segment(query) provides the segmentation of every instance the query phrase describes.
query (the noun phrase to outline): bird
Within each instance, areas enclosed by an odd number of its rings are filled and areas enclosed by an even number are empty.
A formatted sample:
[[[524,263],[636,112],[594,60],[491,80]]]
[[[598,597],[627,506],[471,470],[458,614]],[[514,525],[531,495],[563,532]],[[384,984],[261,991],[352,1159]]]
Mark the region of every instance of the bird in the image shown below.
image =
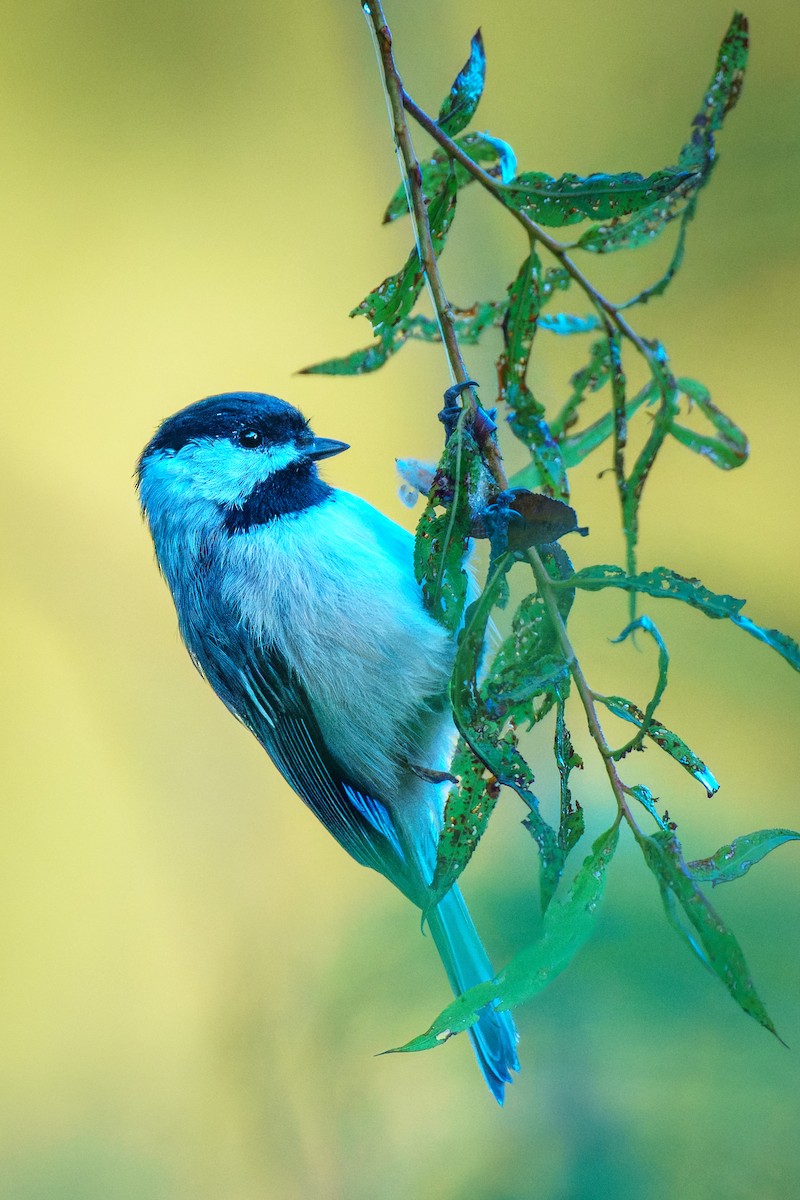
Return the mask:
[[[352,858],[384,876],[426,915],[427,924],[455,995],[494,977],[493,970],[457,884],[431,909],[431,888],[444,809],[447,771],[456,736],[446,692],[454,656],[453,636],[426,611],[413,568],[413,535],[358,496],[329,485],[319,475],[317,464],[350,448],[345,442],[315,435],[299,410],[273,395],[242,391],[209,396],[163,420],[137,460],[136,481],[141,507],[152,537],[158,566],[172,594],[182,638],[194,664],[232,714],[254,735],[287,782]],[[516,1031],[510,1013],[489,1005],[470,1031],[473,1049],[491,1093],[500,1104],[518,1066]]]

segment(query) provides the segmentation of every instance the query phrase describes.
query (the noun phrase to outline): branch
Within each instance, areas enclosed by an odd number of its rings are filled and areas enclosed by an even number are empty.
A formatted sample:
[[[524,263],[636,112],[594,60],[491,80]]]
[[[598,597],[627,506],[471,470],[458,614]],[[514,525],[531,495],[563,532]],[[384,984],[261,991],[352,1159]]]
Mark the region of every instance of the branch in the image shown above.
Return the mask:
[[[608,317],[621,332],[651,364],[654,358],[653,348],[638,334],[621,314],[620,307],[615,305],[599,292],[570,257],[567,252],[568,247],[551,236],[544,228],[534,221],[525,213],[508,205],[504,197],[504,185],[484,170],[469,157],[407,93],[402,91],[402,102],[404,107],[424,130],[437,142],[450,158],[457,161],[487,190],[502,204],[525,229],[529,237],[544,246],[583,290],[597,309]]]

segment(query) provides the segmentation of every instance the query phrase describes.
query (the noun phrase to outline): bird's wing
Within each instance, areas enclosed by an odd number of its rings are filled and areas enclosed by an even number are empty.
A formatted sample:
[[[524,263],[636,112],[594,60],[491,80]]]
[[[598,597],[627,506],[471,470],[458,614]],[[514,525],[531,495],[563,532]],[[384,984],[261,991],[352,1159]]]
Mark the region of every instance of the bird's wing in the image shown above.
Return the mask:
[[[193,657],[226,704],[256,737],[288,782],[341,845],[356,861],[385,875],[406,894],[414,890],[401,843],[388,810],[383,803],[348,781],[346,773],[328,750],[302,684],[275,648],[248,643],[246,652],[233,657],[218,649]]]

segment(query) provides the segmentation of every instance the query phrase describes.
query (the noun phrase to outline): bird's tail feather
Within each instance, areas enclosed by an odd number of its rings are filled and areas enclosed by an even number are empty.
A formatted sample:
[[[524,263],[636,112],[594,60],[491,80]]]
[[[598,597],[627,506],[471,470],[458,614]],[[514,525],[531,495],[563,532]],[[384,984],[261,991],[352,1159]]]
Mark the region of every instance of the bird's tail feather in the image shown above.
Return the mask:
[[[491,979],[494,974],[459,888],[454,885],[427,920],[432,936],[455,994],[459,995],[471,987]],[[476,1057],[490,1090],[499,1103],[503,1104],[505,1084],[512,1082],[511,1070],[519,1070],[516,1046],[518,1035],[511,1015],[488,1006],[482,1011],[478,1021],[469,1031]]]

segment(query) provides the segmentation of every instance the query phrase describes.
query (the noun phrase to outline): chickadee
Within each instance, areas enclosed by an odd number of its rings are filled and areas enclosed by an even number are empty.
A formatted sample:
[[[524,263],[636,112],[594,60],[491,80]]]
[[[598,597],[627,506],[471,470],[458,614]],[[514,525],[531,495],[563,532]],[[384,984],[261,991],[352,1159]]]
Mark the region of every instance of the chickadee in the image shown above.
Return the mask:
[[[435,779],[449,764],[455,733],[446,698],[454,650],[450,636],[424,609],[412,566],[413,537],[360,498],[327,485],[318,475],[316,463],[349,448],[345,443],[315,436],[298,410],[278,398],[256,393],[238,392],[209,397],[164,420],[138,462],[137,485],[160,567],[172,593],[182,636],[193,662],[231,712],[252,732],[292,787],[352,858],[384,875],[419,908],[427,908],[443,814],[443,785]],[[494,975],[459,889],[454,886],[427,919],[454,993],[458,994]],[[477,1058],[492,1093],[501,1104],[511,1069],[517,1070],[516,1033],[510,1014],[487,1007],[470,1033]]]

